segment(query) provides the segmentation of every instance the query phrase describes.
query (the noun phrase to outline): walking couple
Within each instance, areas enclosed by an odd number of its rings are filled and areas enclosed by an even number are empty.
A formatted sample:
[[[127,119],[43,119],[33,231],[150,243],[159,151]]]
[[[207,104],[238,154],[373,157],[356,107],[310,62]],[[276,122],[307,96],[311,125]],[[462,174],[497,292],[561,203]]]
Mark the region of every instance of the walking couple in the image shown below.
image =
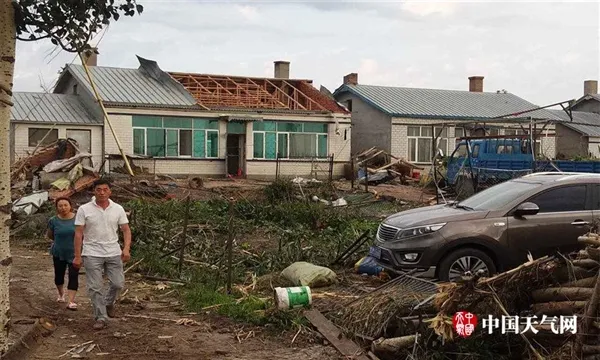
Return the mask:
[[[78,288],[78,272],[82,265],[85,269],[88,292],[92,303],[95,318],[94,329],[100,330],[107,326],[108,318],[115,316],[115,302],[120,291],[124,285],[123,263],[130,260],[131,233],[126,214],[122,206],[110,200],[111,193],[110,184],[107,180],[100,179],[94,183],[94,198],[79,208],[76,215],[72,213],[72,206],[69,198],[60,198],[56,200],[57,215],[49,220],[48,236],[54,241],[50,252],[53,256],[55,272],[55,282],[59,295],[58,302],[65,302],[63,289],[65,270],[69,267],[68,302],[67,309],[76,310],[75,295]],[[124,245],[122,250],[118,242],[118,233],[119,227],[123,234]],[[108,293],[104,294],[103,274],[107,276],[109,283]]]

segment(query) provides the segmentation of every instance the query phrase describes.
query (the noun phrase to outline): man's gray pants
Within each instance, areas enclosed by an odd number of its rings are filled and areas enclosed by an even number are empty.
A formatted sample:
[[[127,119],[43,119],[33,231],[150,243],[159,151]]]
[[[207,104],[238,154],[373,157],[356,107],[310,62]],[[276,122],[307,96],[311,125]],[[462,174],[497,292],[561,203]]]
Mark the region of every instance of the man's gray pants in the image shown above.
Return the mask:
[[[87,289],[92,303],[95,319],[98,320],[108,321],[106,305],[114,305],[116,299],[124,285],[124,279],[123,264],[120,255],[112,257],[99,257],[87,256],[83,257],[83,263],[85,268]],[[103,274],[103,270],[109,281],[109,288],[105,296],[103,289],[104,287]]]

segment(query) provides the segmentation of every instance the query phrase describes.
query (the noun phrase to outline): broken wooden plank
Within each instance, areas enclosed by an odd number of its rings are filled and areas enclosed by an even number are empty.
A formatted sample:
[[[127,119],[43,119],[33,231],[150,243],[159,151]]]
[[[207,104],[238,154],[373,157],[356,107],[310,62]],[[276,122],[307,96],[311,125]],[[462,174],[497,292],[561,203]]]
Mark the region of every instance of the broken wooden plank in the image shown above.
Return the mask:
[[[367,162],[378,156],[385,151],[381,150],[370,156],[368,158],[364,159],[357,163],[357,164],[359,167],[362,163]]]
[[[365,354],[367,353],[350,339],[346,338],[340,330],[316,309],[311,309],[304,313],[305,316],[317,329],[346,359],[365,360],[370,360]]]

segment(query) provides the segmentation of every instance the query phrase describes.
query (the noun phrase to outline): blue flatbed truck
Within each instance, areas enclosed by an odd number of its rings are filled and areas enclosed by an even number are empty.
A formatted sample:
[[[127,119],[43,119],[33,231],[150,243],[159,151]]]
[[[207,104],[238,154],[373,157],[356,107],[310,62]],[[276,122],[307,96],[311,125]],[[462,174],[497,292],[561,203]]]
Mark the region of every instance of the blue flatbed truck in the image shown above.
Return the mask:
[[[446,182],[450,185],[456,185],[466,177],[480,184],[500,182],[523,175],[529,172],[550,171],[573,172],[600,173],[600,161],[548,160],[536,160],[532,155],[531,141],[526,137],[515,137],[482,138],[470,139],[460,139],[457,143],[455,149],[448,159],[447,165]]]

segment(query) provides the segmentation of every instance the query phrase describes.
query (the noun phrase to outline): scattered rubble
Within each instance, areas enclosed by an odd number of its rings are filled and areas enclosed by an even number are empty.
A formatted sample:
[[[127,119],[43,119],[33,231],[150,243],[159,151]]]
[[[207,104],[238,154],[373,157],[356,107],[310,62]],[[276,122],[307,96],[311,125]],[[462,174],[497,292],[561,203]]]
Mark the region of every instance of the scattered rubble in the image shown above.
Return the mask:
[[[406,185],[410,183],[416,183],[420,180],[414,176],[416,176],[415,170],[425,170],[405,160],[394,156],[382,150],[373,147],[359,154],[353,159],[355,171],[357,171],[357,178],[360,183],[365,183],[376,185],[384,183],[388,183],[398,178],[399,184]]]

